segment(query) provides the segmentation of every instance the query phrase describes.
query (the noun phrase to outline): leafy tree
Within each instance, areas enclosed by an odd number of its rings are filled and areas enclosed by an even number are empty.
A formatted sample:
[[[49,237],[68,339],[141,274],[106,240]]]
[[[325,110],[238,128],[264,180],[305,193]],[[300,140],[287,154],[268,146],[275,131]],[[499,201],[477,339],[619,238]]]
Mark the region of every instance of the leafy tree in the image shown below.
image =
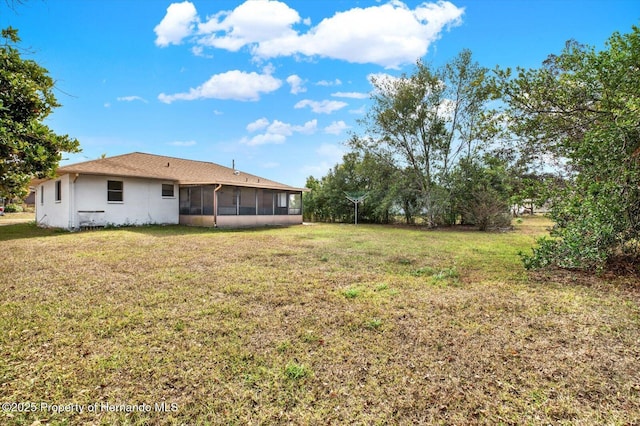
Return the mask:
[[[54,173],[63,152],[79,152],[79,142],[67,135],[59,136],[43,124],[43,120],[59,105],[53,93],[54,83],[47,70],[38,65],[35,61],[22,58],[16,45],[20,42],[17,30],[10,27],[1,31],[1,36],[5,43],[0,48],[0,192],[9,199],[22,194],[30,178],[50,176]]]
[[[305,187],[311,191],[303,193],[303,204],[304,208],[303,213],[303,217],[305,221],[318,221],[323,215],[320,210],[321,182],[312,176],[309,176],[306,181]]]
[[[372,81],[374,86],[373,105],[363,122],[370,136],[365,138],[353,138],[350,142],[351,147],[390,162],[395,169],[405,171],[405,178],[411,178],[413,188],[419,188],[419,198],[427,219],[434,225],[446,221],[451,196],[450,173],[459,159],[476,155],[480,146],[494,135],[496,130],[492,112],[487,108],[488,101],[493,98],[495,93],[486,76],[488,71],[472,61],[471,51],[464,50],[453,60],[441,68],[434,70],[419,62],[414,73],[397,78],[377,78]]]
[[[607,42],[605,50],[598,52],[593,48],[570,41],[560,55],[550,55],[539,69],[517,69],[515,77],[510,70],[498,71],[502,80],[512,131],[524,139],[523,149],[535,154],[540,158],[554,159],[565,164],[568,180],[565,186],[552,191],[552,218],[557,222],[550,238],[543,238],[530,256],[523,256],[527,267],[553,266],[601,270],[611,260],[619,254],[638,256],[640,235],[640,83],[640,29],[634,26],[631,33],[623,35],[615,32]]]
[[[353,185],[350,183],[353,179],[349,172],[352,168],[344,165],[351,158],[346,155],[343,159],[344,163],[337,164],[325,176],[318,180],[311,176],[307,180],[306,187],[312,190],[304,195],[305,213],[310,220],[333,222],[342,222],[347,221],[350,215],[349,205],[349,201],[345,199],[344,192],[352,189]]]
[[[389,223],[398,207],[396,190],[399,188],[398,171],[392,168],[388,162],[382,162],[370,155],[353,152],[344,155],[342,162],[333,167],[326,176],[319,180],[309,176],[306,187],[311,189],[310,193],[305,194],[305,210],[309,219],[325,221],[353,222],[354,206],[346,197],[345,193],[367,192],[366,201],[359,205],[359,221],[378,223]]]
[[[494,228],[504,228],[510,225],[511,219],[509,208],[512,191],[510,184],[510,177],[505,163],[499,159],[490,155],[485,155],[482,159],[474,158],[463,158],[457,165],[452,175],[452,211],[459,215],[461,224],[475,225],[482,231]]]

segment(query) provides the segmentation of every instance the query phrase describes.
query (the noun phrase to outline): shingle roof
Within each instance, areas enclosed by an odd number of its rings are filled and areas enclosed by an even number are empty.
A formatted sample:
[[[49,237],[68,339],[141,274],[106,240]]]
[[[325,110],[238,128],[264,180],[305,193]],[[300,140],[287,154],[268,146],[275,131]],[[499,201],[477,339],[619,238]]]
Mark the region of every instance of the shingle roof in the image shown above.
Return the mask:
[[[180,184],[220,184],[271,189],[294,190],[299,191],[304,189],[296,188],[247,173],[242,172],[210,162],[198,161],[163,156],[137,152],[60,167],[56,170],[58,175],[69,174],[82,174],[146,178],[176,181]]]

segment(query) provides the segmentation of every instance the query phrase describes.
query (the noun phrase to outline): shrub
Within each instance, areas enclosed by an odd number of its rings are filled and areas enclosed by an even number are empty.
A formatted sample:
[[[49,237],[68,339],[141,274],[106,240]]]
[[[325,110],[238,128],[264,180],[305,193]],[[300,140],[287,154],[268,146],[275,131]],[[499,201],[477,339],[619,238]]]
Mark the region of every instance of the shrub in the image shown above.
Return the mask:
[[[13,203],[6,205],[5,208],[5,212],[10,213],[16,213],[23,212],[23,208],[21,205]]]
[[[497,228],[505,228],[511,226],[511,217],[509,213],[507,205],[496,192],[489,190],[479,191],[474,193],[469,201],[468,205],[463,209],[465,218],[469,223],[477,226],[479,230],[484,231]]]
[[[640,254],[625,242],[630,240],[628,229],[629,219],[624,210],[624,203],[616,198],[616,187],[612,190],[583,194],[575,192],[567,193],[555,200],[551,215],[557,223],[551,232],[551,238],[544,237],[538,240],[538,245],[530,255],[520,254],[527,269],[540,268],[551,266],[569,269],[581,269],[601,272],[609,261],[625,248],[632,257]]]

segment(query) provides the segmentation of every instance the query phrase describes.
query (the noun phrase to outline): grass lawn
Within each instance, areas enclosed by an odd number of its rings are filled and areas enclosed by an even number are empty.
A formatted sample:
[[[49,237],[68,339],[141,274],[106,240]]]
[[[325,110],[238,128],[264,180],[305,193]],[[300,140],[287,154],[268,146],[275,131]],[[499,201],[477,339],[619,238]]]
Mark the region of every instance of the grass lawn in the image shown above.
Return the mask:
[[[0,402],[8,403],[0,413],[1,424],[256,424],[534,424],[628,425],[640,423],[640,289],[632,279],[591,278],[570,274],[526,274],[516,253],[528,249],[550,223],[541,218],[530,218],[506,233],[482,233],[465,230],[439,230],[361,225],[318,225],[236,231],[227,231],[173,226],[114,229],[76,233],[37,229],[32,223],[0,226]]]
[[[19,213],[6,213],[0,216],[0,226],[6,225],[10,225],[22,223],[26,223],[35,221],[35,214],[32,212],[21,212]],[[2,238],[0,235],[0,239]]]

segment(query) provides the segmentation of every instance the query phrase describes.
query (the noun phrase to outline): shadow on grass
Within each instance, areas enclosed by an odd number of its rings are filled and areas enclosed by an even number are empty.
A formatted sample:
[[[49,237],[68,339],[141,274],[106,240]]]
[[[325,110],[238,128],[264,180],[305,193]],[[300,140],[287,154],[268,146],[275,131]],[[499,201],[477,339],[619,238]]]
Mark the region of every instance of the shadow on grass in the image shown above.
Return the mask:
[[[29,222],[25,223],[19,223],[0,226],[0,241],[6,241],[18,239],[38,238],[70,233],[68,231],[50,228],[43,228],[36,226],[35,222]]]
[[[225,228],[205,227],[181,225],[142,225],[140,226],[128,226],[105,228],[105,230],[111,230],[132,232],[155,237],[164,237],[186,235],[197,235],[216,234],[220,233],[227,234],[243,233],[252,234],[257,234],[273,230],[290,228],[291,226],[278,225],[255,227],[231,228]],[[94,231],[81,231],[84,232],[100,232],[104,230],[96,230]]]
[[[164,237],[186,235],[197,235],[217,233],[251,233],[255,234],[278,229],[288,228],[290,226],[267,226],[252,228],[225,228],[199,227],[180,225],[150,225],[109,227],[90,230],[73,231],[69,231],[57,228],[43,228],[39,227],[33,222],[28,223],[8,224],[0,227],[0,241],[6,241],[20,239],[48,237],[78,233],[125,232],[132,232],[155,237]]]

